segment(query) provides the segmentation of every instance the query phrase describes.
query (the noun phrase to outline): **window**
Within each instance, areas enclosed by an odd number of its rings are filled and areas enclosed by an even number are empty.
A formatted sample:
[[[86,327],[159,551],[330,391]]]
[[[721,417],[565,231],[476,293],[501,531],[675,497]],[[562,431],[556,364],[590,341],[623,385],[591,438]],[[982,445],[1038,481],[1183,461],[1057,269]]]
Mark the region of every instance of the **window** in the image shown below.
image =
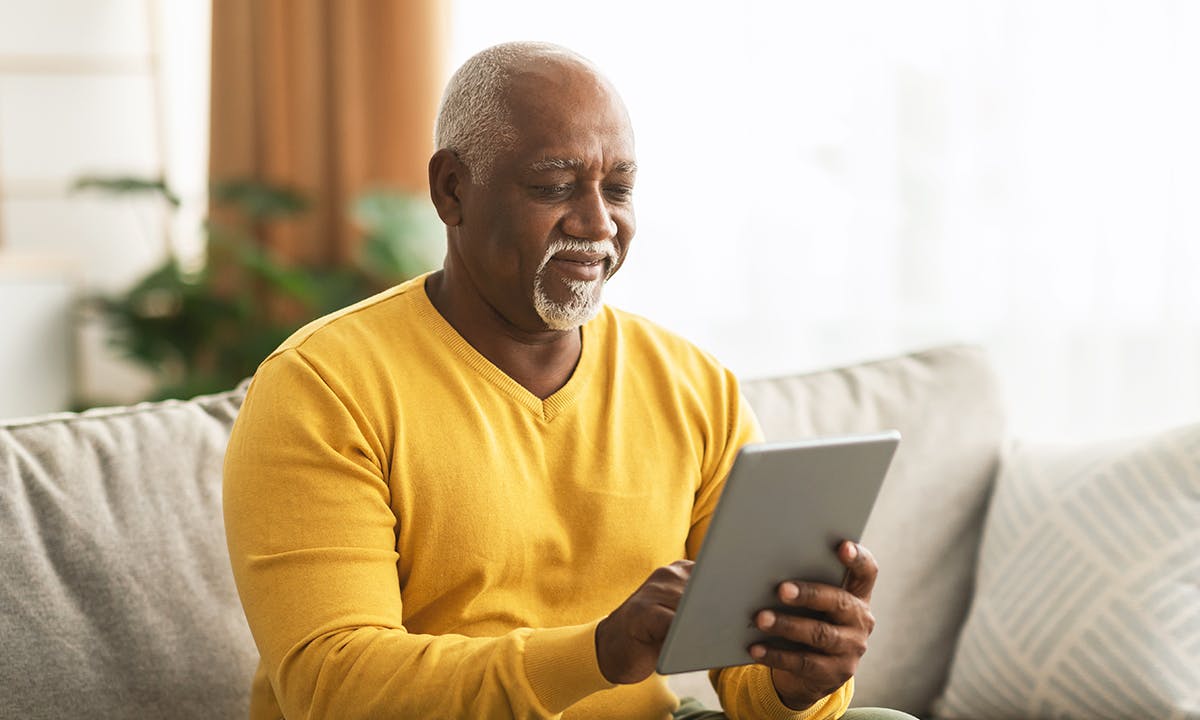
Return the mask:
[[[4,364],[34,370],[0,377],[0,415],[26,414],[64,408],[74,394],[114,400],[134,398],[146,387],[144,381],[107,352],[102,328],[86,323],[77,335],[71,331],[72,296],[122,289],[161,259],[169,244],[186,257],[202,252],[199,222],[205,202],[207,143],[208,3],[197,0],[46,0],[35,3],[6,3],[0,10],[0,280],[5,300]],[[84,174],[165,176],[183,197],[185,206],[173,222],[159,205],[70,192],[73,182]],[[70,361],[82,355],[88,363]]]
[[[1200,202],[1200,5],[1162,0],[857,2],[653,2],[618,0],[597,6],[457,0],[451,68],[485,45],[519,38],[558,41],[593,59],[616,82],[632,112],[639,150],[638,234],[628,263],[609,288],[608,301],[648,316],[696,341],[746,377],[828,366],[947,341],[969,340],[989,347],[1007,386],[1014,432],[1054,439],[1134,431],[1197,418],[1200,395]]]

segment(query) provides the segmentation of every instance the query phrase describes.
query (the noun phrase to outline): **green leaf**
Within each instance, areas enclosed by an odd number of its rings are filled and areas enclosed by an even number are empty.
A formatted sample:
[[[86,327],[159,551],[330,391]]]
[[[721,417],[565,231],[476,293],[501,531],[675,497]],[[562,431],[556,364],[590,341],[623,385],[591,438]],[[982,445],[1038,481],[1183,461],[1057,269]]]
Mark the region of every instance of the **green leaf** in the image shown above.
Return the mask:
[[[363,271],[391,283],[403,281],[437,266],[443,243],[444,227],[427,200],[388,189],[377,188],[360,195],[353,205],[352,216],[365,233],[358,264]]]
[[[303,214],[309,205],[300,192],[250,180],[215,183],[211,200],[238,209],[221,224],[209,221],[204,226],[209,242],[211,264],[194,271],[185,270],[174,258],[168,258],[119,296],[92,298],[92,303],[109,322],[111,343],[125,355],[155,373],[157,381],[156,397],[185,397],[229,388],[253,373],[259,363],[305,322],[339,309],[437,265],[444,246],[444,229],[426,201],[383,189],[365,193],[353,204],[354,218],[366,232],[360,255],[352,262],[315,267],[281,261],[254,236],[263,222]],[[175,207],[179,202],[163,181],[130,177],[88,178],[76,182],[76,188],[114,194],[158,193]],[[302,309],[299,319],[292,311]]]
[[[298,190],[283,186],[273,185],[250,179],[238,179],[214,183],[211,189],[211,198],[214,202],[235,207],[252,221],[263,221],[299,215],[308,209],[309,205],[307,198]]]

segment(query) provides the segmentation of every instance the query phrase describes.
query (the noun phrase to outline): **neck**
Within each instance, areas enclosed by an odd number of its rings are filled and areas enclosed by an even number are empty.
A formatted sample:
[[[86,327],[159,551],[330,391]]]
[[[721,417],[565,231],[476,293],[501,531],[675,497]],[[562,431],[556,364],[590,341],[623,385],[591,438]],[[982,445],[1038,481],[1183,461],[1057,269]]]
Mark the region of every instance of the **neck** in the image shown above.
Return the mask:
[[[506,318],[467,283],[462,283],[450,267],[429,275],[425,283],[425,291],[436,310],[472,347],[507,375],[538,397],[544,400],[566,384],[579,361],[583,349],[580,328],[565,331],[545,329],[531,331],[519,327]]]

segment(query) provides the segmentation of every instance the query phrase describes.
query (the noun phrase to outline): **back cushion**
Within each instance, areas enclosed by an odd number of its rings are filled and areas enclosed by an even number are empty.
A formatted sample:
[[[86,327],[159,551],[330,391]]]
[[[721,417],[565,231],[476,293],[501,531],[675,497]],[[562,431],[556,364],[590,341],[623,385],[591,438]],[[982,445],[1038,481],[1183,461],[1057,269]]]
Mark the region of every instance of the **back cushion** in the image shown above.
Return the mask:
[[[0,425],[0,647],[0,685],[5,691],[0,716],[16,718],[245,718],[247,713],[249,682],[258,657],[233,584],[225,547],[221,507],[221,463],[230,428],[244,393],[240,390],[184,402],[171,401]]]
[[[956,638],[968,607],[983,515],[1004,438],[1003,414],[995,377],[980,349],[956,346],[836,370],[744,384],[744,393],[758,415],[768,441],[896,428],[903,437],[863,540],[882,568],[871,605],[879,622],[857,675],[854,706],[887,706],[924,716],[944,683]]]

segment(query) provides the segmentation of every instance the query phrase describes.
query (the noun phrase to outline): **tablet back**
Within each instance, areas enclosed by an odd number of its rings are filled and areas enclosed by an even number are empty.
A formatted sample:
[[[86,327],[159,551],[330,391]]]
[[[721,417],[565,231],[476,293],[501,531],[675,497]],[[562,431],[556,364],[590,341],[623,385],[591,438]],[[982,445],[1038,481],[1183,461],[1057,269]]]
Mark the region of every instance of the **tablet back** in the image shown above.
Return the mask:
[[[896,430],[881,433],[783,443],[766,443],[744,446],[736,459],[659,658],[658,672],[666,674],[751,663],[747,648],[765,636],[752,623],[758,610],[779,607],[775,589],[785,580],[795,579],[841,586],[845,571],[834,552],[841,540],[859,540],[900,438]]]

